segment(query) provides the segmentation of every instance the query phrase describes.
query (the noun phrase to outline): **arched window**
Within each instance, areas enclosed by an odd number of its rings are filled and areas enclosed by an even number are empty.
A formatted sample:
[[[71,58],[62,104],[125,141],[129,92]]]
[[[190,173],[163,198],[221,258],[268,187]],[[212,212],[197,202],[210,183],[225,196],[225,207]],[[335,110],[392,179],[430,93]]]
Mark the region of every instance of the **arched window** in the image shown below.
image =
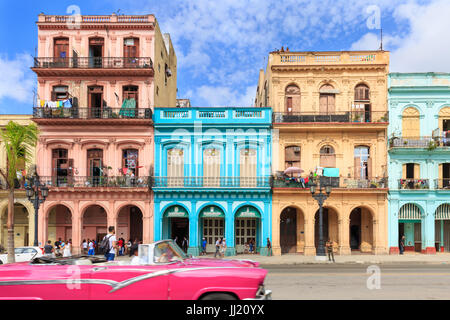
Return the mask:
[[[370,179],[372,175],[371,170],[371,165],[372,167],[370,156],[370,148],[366,146],[358,146],[354,148],[354,178],[357,179]]]
[[[364,84],[358,84],[355,88],[354,104],[352,110],[353,121],[360,122],[371,122],[371,111],[370,94],[370,90],[368,86]]]
[[[167,186],[184,186],[183,180],[184,174],[184,150],[179,148],[174,148],[167,150]]]
[[[323,146],[320,150],[320,167],[321,167],[327,168],[325,167],[335,168],[336,166],[336,157],[334,148],[331,146]]]
[[[440,110],[439,115],[439,124],[438,122],[439,127],[443,140],[443,145],[446,146],[450,146],[450,107],[445,107]]]
[[[301,152],[300,154],[301,148],[298,146],[289,146],[285,148],[285,169],[289,168],[290,167],[296,167],[300,168],[301,162]]]
[[[240,186],[251,187],[256,186],[257,166],[257,153],[256,149],[248,148],[244,148],[240,150]]]
[[[300,112],[301,97],[301,93],[299,88],[297,85],[293,84],[288,86],[287,86],[285,90],[285,109],[287,113],[293,113]]]
[[[325,84],[327,85],[323,85],[320,89],[319,110],[320,114],[333,114],[335,111],[335,96],[334,87],[329,84]]]
[[[420,114],[418,110],[416,108],[412,107],[408,107],[403,111],[402,118],[402,137],[407,138],[419,138],[420,136]]]

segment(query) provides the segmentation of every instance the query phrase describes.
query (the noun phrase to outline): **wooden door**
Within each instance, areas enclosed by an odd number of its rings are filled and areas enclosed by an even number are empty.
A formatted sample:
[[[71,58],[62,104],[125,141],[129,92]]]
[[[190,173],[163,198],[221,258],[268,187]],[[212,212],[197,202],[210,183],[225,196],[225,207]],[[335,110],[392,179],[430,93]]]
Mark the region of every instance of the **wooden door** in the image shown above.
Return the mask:
[[[297,252],[297,219],[296,209],[292,208],[286,208],[282,213],[280,217],[280,239],[281,253],[293,253]]]
[[[54,60],[55,66],[60,67],[66,67],[68,66],[69,56],[69,39],[67,38],[58,38],[54,40]]]
[[[127,67],[131,67],[137,64],[139,55],[139,39],[137,38],[126,38],[128,39],[124,39],[124,48],[123,50],[125,66]]]

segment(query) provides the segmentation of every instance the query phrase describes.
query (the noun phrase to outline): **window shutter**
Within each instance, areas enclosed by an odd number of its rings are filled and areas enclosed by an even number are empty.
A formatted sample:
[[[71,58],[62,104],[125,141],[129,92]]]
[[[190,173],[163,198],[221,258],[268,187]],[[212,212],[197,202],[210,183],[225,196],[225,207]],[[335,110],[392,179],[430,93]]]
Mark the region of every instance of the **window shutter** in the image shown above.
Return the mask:
[[[414,164],[414,179],[420,179],[420,164]]]
[[[56,176],[57,174],[57,160],[58,160],[57,158],[53,158],[52,161],[52,176]]]
[[[68,159],[69,170],[68,168],[68,170],[69,176],[73,176],[74,174],[74,160],[72,159]]]
[[[354,178],[356,179],[360,179],[361,165],[360,167],[361,159],[360,157],[355,157],[354,160]]]
[[[366,178],[371,179],[372,179],[372,159],[370,157],[370,155],[367,161],[367,171],[368,177]]]
[[[439,164],[439,180],[440,180],[444,179],[443,174],[443,164],[441,164],[443,163]]]
[[[406,174],[407,168],[406,170],[407,164],[403,164],[402,167],[402,179],[406,179]]]
[[[328,100],[326,95],[320,95],[319,106],[319,110],[320,114],[326,114],[327,112],[327,108]]]

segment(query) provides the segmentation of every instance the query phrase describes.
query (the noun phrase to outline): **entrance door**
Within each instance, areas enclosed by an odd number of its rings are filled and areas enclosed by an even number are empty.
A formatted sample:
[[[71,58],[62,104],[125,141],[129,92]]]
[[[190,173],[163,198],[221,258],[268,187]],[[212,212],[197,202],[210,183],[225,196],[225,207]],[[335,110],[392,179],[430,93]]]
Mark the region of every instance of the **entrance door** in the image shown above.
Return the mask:
[[[415,252],[421,252],[422,248],[422,242],[421,227],[421,223],[414,223],[414,240]]]
[[[135,58],[139,57],[139,39],[137,38],[126,38],[128,39],[124,39],[124,52],[125,64],[124,62],[125,67],[133,67],[137,65],[139,60]]]
[[[102,68],[103,64],[103,55],[104,39],[102,38],[92,38],[90,39],[89,40],[89,67],[94,68]]]
[[[444,248],[445,252],[450,252],[450,220],[445,220],[444,223]]]
[[[69,56],[69,39],[67,38],[58,38],[54,40],[54,65],[58,67],[66,67],[68,66]]]
[[[203,236],[206,239],[207,243],[206,247],[206,251],[210,253],[215,253],[215,244],[217,240],[224,237],[224,228],[225,222],[223,218],[203,218]]]
[[[171,239],[173,239],[177,238],[177,245],[181,248],[183,249],[182,245],[184,237],[186,237],[189,241],[189,219],[187,218],[170,218],[171,232]]]
[[[90,176],[89,182],[93,185],[97,185],[100,183],[100,179],[102,170],[103,149],[90,149],[87,153],[89,173],[89,178]]]
[[[296,213],[296,209],[292,208],[286,208],[282,213],[280,219],[280,239],[281,253],[295,253],[297,250],[297,226]]]
[[[97,86],[93,87],[89,87],[88,89],[89,118],[100,118],[103,104],[103,87]]]
[[[352,250],[358,250],[360,249],[361,239],[361,208],[357,208],[352,211],[352,212],[350,216],[350,246]]]
[[[250,240],[254,240],[255,246],[257,246],[257,236],[256,232],[257,226],[257,218],[239,218],[235,220],[235,227],[236,249],[236,253],[244,253],[245,244],[248,244]]]

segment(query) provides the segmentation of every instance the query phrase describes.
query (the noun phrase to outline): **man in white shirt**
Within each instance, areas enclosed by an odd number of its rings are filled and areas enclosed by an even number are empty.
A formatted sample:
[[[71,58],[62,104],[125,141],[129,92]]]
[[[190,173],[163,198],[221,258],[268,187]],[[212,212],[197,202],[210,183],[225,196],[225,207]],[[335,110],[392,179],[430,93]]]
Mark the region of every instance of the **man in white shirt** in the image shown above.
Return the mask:
[[[88,255],[94,255],[95,253],[93,240],[90,240],[89,242],[89,246]]]
[[[115,256],[116,238],[115,233],[114,226],[110,226],[108,229],[109,233],[104,237],[108,237],[109,241],[109,246],[110,250],[109,253],[105,254],[107,261],[113,261]]]

